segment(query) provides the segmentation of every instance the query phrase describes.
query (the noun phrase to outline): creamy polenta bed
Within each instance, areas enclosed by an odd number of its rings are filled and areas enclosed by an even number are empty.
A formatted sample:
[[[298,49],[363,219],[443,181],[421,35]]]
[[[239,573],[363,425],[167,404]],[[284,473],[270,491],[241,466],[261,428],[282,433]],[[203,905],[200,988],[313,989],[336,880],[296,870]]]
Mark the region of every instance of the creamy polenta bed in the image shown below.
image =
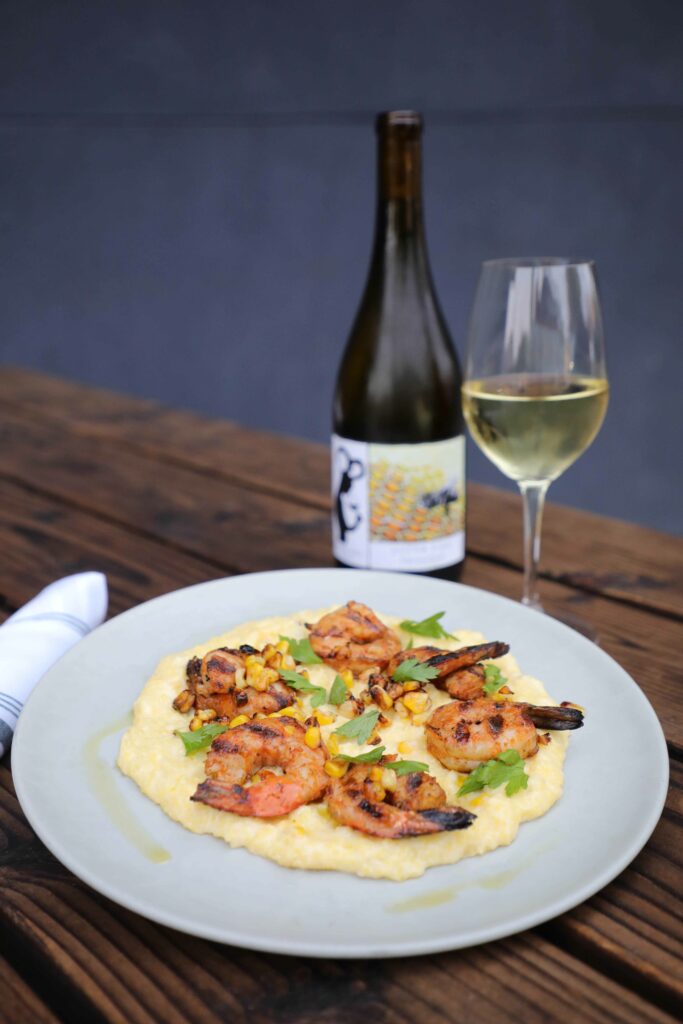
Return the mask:
[[[428,866],[450,863],[511,843],[523,822],[543,815],[561,796],[567,731],[582,726],[582,710],[569,704],[555,705],[540,681],[522,674],[506,643],[485,641],[481,634],[460,630],[447,632],[440,612],[420,621],[385,616],[351,600],[342,607],[246,623],[195,648],[163,658],[135,704],[133,724],[122,739],[117,765],[167,814],[193,832],[211,834],[289,867],[341,870],[363,876],[403,880],[421,875]]]

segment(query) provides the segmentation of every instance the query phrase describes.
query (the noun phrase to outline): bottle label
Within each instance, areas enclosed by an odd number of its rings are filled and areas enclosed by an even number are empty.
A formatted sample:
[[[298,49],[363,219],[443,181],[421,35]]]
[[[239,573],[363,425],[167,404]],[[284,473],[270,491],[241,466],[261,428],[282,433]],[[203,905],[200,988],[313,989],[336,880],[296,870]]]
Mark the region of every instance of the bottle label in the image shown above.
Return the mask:
[[[356,441],[332,435],[332,515],[333,549],[336,558],[352,567],[410,571],[431,571],[459,563],[465,555],[465,440],[463,435],[448,440],[418,444],[379,444]]]

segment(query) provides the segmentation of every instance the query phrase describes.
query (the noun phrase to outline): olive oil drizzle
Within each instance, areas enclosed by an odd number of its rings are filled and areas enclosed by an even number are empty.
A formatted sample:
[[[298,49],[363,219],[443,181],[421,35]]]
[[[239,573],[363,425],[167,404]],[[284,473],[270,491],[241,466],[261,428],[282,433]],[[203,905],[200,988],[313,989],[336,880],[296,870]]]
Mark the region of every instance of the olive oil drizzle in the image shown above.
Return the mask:
[[[83,750],[87,781],[92,791],[112,823],[126,840],[151,862],[161,864],[171,859],[170,853],[156,843],[154,839],[140,824],[128,807],[118,788],[114,774],[109,766],[100,755],[100,746],[104,740],[128,727],[132,721],[130,713],[98,731],[85,742]]]

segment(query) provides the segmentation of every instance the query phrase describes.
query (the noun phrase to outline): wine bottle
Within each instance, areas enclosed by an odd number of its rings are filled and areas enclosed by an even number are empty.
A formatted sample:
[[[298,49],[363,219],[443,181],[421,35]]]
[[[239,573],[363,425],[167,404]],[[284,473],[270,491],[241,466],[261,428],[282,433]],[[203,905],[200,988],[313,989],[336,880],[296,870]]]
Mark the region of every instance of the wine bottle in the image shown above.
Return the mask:
[[[428,262],[422,214],[421,177],[422,118],[413,111],[394,111],[378,115],[378,192],[374,243],[365,290],[341,362],[334,401],[332,449],[333,549],[337,563],[345,566],[417,572],[453,579],[460,576],[465,553],[465,447],[461,395],[461,370],[435,291]]]

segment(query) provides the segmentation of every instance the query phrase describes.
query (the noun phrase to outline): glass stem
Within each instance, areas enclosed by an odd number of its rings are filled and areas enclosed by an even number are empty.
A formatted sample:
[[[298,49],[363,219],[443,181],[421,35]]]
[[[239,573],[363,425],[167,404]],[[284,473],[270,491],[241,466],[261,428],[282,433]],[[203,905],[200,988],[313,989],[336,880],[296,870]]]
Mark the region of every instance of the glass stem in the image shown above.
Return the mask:
[[[519,482],[523,500],[524,536],[524,579],[522,603],[542,611],[542,606],[537,587],[537,578],[541,544],[541,531],[543,511],[546,493],[549,485],[549,481]]]

